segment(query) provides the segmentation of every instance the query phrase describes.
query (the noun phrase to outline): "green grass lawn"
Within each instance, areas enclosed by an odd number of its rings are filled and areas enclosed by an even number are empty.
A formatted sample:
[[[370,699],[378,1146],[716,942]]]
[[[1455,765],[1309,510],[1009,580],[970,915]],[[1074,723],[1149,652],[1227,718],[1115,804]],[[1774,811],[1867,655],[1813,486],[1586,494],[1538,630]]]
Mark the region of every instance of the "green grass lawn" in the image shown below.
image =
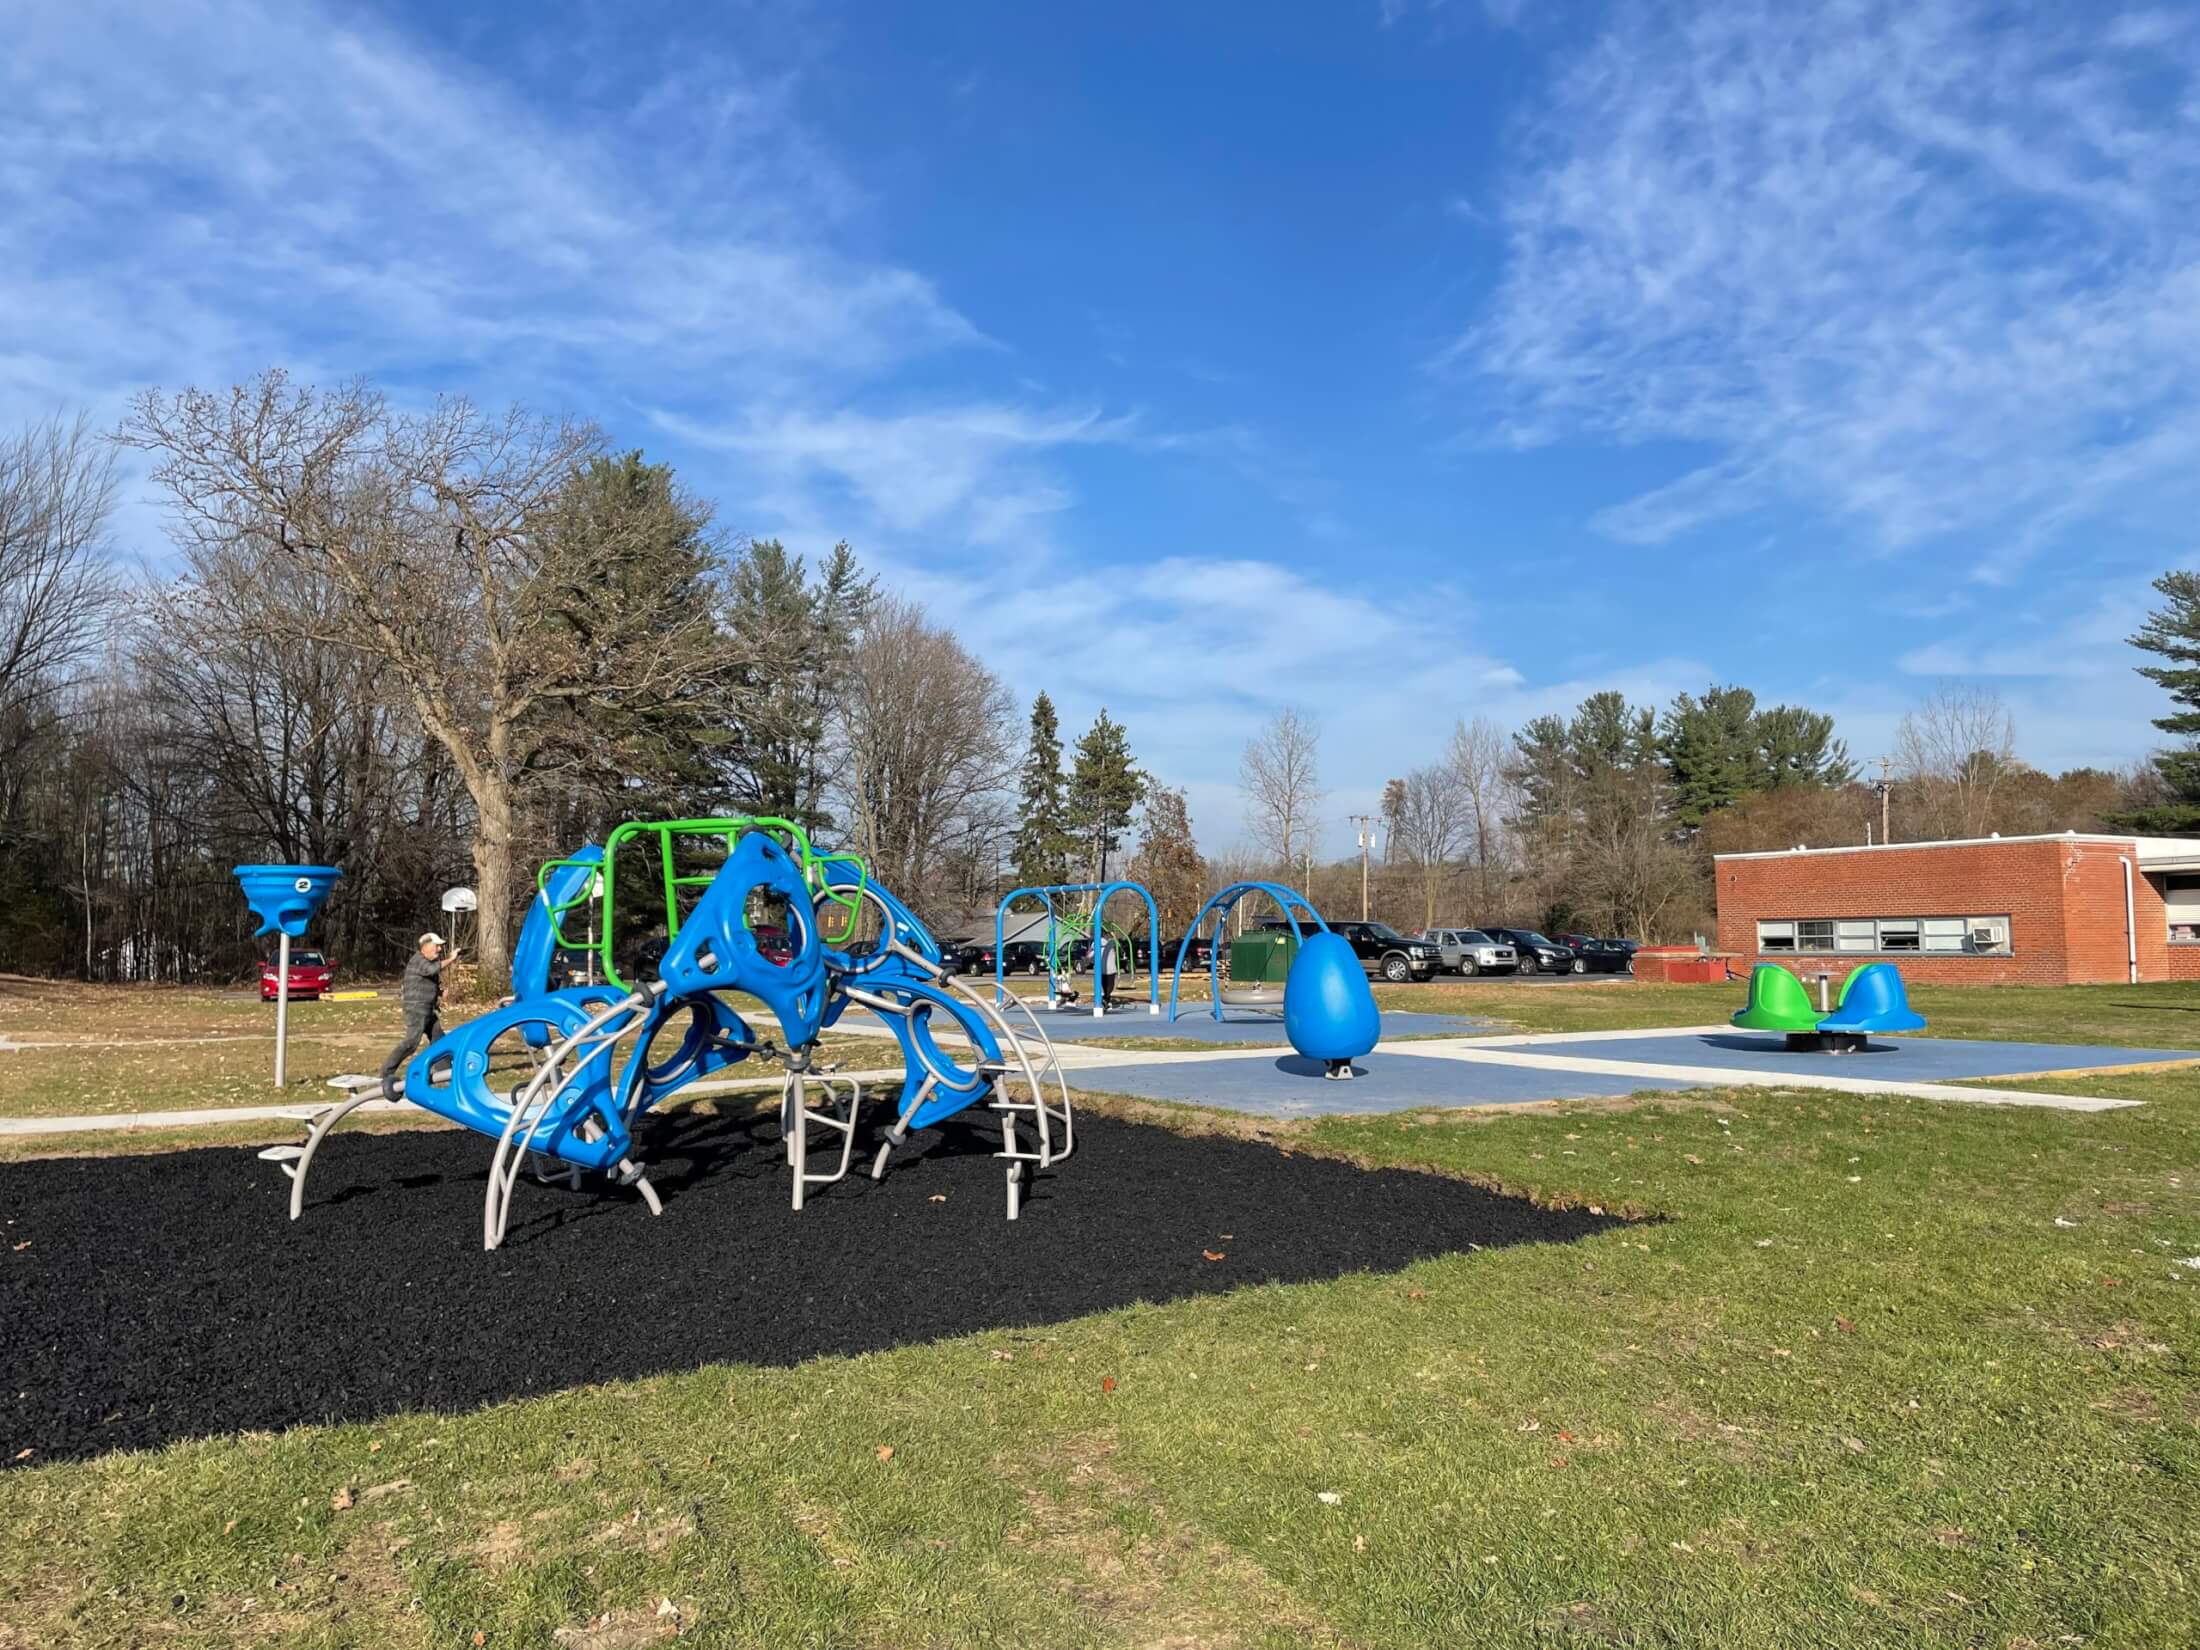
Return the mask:
[[[715,1645],[1380,1646],[2174,1646],[2200,1637],[2200,1273],[2178,1263],[2200,1253],[2200,1083],[2171,1074],[2094,1080],[2152,1105],[2093,1116],[1752,1090],[1494,1114],[1433,1114],[1268,1128],[1281,1147],[1433,1169],[1543,1198],[1660,1217],[1577,1244],[1452,1255],[1402,1273],[1275,1287],[784,1370],[718,1368],[451,1415],[199,1443],[0,1475],[0,1646],[614,1646],[653,1643],[660,1628]],[[1106,1197],[1068,1164],[1062,1195]]]
[[[1398,1273],[1271,1287],[778,1371],[722,1366],[458,1414],[260,1435],[0,1472],[0,1647],[481,1646],[611,1650],[665,1641],[764,1646],[1740,1646],[2157,1647],[2200,1642],[2200,1277],[2200,1092],[2189,1069],[2002,1084],[2146,1100],[2140,1109],[2086,1116],[1753,1088],[1497,1111],[1278,1124],[1128,1102],[1111,1108],[1646,1218],[1578,1244],[1450,1255]],[[2200,1044],[2200,986],[1915,994],[1937,1031],[2078,1043]],[[1500,1014],[1533,1030],[1695,1024],[1723,1018],[1739,988],[1470,983],[1383,991],[1410,1006]],[[94,1109],[104,1070],[191,1086],[232,1058],[248,1084],[264,1042],[0,1054],[0,1084],[84,1084],[67,1109]],[[0,989],[0,1031],[169,1038],[251,1032],[254,1002],[31,1003]],[[329,1058],[383,1034],[362,1005],[331,1005]],[[121,1149],[271,1137],[228,1127]],[[1061,1196],[1108,1196],[1070,1160]],[[1,1157],[87,1146],[9,1141]]]

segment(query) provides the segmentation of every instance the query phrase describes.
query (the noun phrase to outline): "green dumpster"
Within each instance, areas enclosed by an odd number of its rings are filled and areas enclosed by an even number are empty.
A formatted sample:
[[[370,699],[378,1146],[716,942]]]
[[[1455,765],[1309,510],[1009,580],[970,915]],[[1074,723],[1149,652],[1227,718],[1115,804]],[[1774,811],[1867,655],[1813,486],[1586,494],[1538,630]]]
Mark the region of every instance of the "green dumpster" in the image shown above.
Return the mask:
[[[1266,986],[1280,993],[1298,949],[1298,937],[1288,930],[1259,930],[1242,935],[1232,942],[1229,953],[1230,981],[1234,988]]]

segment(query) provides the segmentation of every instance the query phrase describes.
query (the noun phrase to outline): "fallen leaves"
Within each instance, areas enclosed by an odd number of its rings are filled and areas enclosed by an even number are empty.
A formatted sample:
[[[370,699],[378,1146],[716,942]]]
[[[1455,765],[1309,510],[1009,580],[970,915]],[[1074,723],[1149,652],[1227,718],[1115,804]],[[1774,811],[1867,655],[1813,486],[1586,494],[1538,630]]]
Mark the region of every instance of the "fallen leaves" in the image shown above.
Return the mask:
[[[1340,1505],[1343,1498],[1339,1492],[1325,1490],[1316,1493],[1316,1499],[1323,1504],[1329,1506]]]
[[[1116,1390],[1117,1384],[1116,1379],[1111,1376],[1104,1376],[1101,1381],[1101,1388],[1103,1395],[1111,1394]]]
[[[338,1489],[331,1497],[330,1502],[331,1510],[339,1512],[350,1510],[356,1503],[357,1498],[355,1490],[348,1485]]]
[[[948,1194],[941,1193],[930,1195],[927,1201],[931,1203],[944,1203],[948,1201]]]
[[[895,1453],[894,1446],[887,1444],[879,1444],[874,1451],[875,1458],[882,1463],[890,1461]]]
[[[1219,1262],[1226,1259],[1226,1252],[1203,1249],[1202,1254],[1205,1261],[1211,1263]]]
[[[1867,1453],[1867,1446],[1859,1439],[1853,1436],[1844,1436],[1842,1443],[1851,1453],[1862,1454]]]
[[[1856,1326],[1853,1321],[1841,1316],[1836,1316],[1833,1320],[1834,1325],[1839,1332],[1851,1334],[1856,1333]]]

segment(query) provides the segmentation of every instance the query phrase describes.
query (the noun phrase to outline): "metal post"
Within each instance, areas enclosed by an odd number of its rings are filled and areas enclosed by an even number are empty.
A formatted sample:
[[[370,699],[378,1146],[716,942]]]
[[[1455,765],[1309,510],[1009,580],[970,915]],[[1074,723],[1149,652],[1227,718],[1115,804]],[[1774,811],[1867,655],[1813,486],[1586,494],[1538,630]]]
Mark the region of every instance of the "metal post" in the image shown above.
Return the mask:
[[[1369,855],[1373,815],[1349,816],[1356,822],[1359,832],[1359,845],[1362,857],[1362,900],[1361,921],[1369,920]]]
[[[290,957],[290,936],[286,931],[279,936],[278,959],[278,980],[274,1085],[279,1089],[286,1085],[286,1062],[288,977]]]

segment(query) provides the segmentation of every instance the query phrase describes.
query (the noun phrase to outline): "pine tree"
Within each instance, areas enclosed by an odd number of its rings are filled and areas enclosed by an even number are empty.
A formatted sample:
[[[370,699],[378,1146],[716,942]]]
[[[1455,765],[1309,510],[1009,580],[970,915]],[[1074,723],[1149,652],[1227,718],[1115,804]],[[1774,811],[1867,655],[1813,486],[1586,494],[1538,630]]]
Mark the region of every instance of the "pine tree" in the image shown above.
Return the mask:
[[[801,558],[773,539],[749,543],[730,576],[725,621],[744,645],[743,712],[726,758],[737,803],[760,812],[794,819],[816,834],[832,827],[825,808],[827,733],[830,711],[843,681],[848,639],[859,627],[876,596],[876,579],[864,576],[847,544],[837,544],[814,582]]]
[[[1117,847],[1145,793],[1146,779],[1133,763],[1124,728],[1102,708],[1092,726],[1078,743],[1068,787],[1066,825],[1095,881],[1106,881],[1108,855]]]
[[[1746,688],[1713,686],[1699,699],[1687,693],[1678,694],[1659,725],[1659,748],[1670,774],[1672,814],[1675,824],[1692,829],[1712,812],[1764,787],[1758,748],[1755,694]]]
[[[1066,882],[1069,842],[1058,716],[1050,697],[1043,691],[1036,696],[1031,710],[1029,743],[1023,766],[1020,790],[1020,821],[1011,849],[1017,881],[1022,886],[1046,886]]]
[[[2162,658],[2164,664],[2136,666],[2138,673],[2168,692],[2174,703],[2185,708],[2154,720],[2154,726],[2180,743],[2155,755],[2153,765],[2175,800],[2161,805],[2112,816],[2109,822],[2119,829],[2175,834],[2200,834],[2200,571],[2170,571],[2154,581],[2154,587],[2166,600],[2165,606],[2151,613],[2129,644]]]

